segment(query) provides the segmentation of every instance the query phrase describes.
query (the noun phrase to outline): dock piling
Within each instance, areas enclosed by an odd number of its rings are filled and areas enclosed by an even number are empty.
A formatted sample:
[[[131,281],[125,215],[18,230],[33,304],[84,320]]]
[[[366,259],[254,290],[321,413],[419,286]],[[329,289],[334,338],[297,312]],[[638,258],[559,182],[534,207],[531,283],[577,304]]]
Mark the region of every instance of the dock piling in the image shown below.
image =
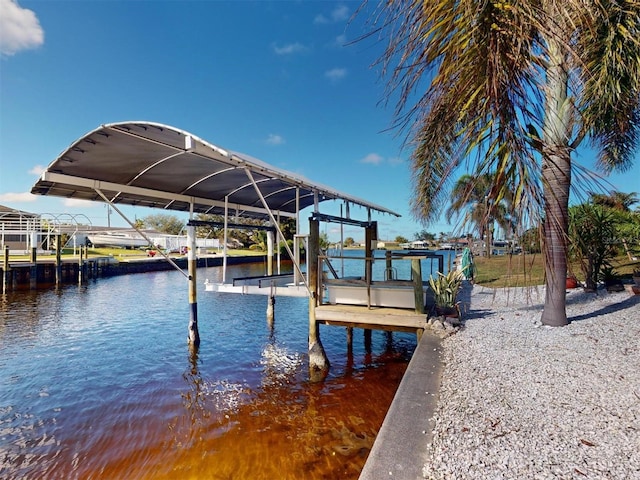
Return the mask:
[[[37,248],[32,246],[31,252],[30,263],[31,261],[29,276],[30,289],[37,289]]]
[[[188,329],[188,340],[191,347],[197,351],[200,343],[200,339],[198,327],[197,312],[197,295],[196,272],[197,268],[196,247],[196,237],[195,226],[189,225],[187,229],[188,255],[188,272],[189,294],[190,317]]]
[[[3,294],[5,294],[8,290],[11,279],[11,274],[9,264],[9,246],[5,245],[4,251],[3,266]]]

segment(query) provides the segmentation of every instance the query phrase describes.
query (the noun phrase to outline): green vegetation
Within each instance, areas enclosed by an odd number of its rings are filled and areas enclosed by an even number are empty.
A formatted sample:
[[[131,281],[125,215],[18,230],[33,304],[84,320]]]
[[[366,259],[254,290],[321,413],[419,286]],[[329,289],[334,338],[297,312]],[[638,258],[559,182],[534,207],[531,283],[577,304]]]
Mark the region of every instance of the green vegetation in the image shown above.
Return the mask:
[[[476,269],[475,283],[485,286],[496,288],[506,287],[544,285],[544,273],[543,256],[539,254],[526,254],[524,255],[508,255],[494,256],[490,258],[478,257],[474,258]],[[634,268],[640,268],[640,261],[631,260],[623,253],[611,259],[610,264],[622,279],[631,280]],[[569,266],[569,272],[574,275],[580,282],[584,282],[585,278],[578,262],[571,262]]]
[[[411,204],[414,217],[428,224],[436,219],[452,198],[453,176],[463,169],[477,178],[487,174],[489,180],[483,201],[499,203],[513,194],[513,209],[526,227],[544,224],[543,249],[547,294],[541,320],[544,325],[558,326],[567,325],[565,287],[568,266],[569,196],[572,187],[586,186],[590,178],[574,164],[578,147],[587,141],[594,150],[597,167],[605,174],[614,170],[623,171],[634,163],[640,142],[638,99],[640,88],[640,37],[637,2],[543,2],[533,1],[511,2],[413,2],[382,0],[371,19],[372,34],[388,38],[386,49],[379,60],[380,70],[388,80],[385,100],[395,101],[394,126],[406,133],[406,144],[411,146],[412,195]]]

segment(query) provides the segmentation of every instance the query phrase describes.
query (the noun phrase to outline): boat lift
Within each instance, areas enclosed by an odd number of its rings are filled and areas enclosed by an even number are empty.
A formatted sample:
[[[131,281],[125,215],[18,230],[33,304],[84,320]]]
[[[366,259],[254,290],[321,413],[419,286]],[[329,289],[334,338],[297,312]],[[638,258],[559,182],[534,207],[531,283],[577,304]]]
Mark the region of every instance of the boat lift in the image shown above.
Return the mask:
[[[319,203],[329,200],[343,201],[347,209],[346,221],[350,219],[349,206],[365,207],[370,221],[372,212],[400,217],[397,212],[314,182],[294,173],[277,168],[245,154],[228,150],[210,143],[191,133],[163,124],[144,121],[129,121],[102,125],[79,138],[51,162],[31,189],[32,194],[105,202],[135,228],[134,222],[128,220],[118,205],[129,205],[187,212],[192,223],[197,213],[223,216],[227,224],[231,209],[235,217],[268,220],[282,240],[283,236],[278,226],[280,217],[296,219],[296,241],[306,241],[308,274],[303,275],[297,245],[293,253],[285,243],[289,255],[294,261],[294,288],[287,286],[288,293],[297,290],[310,297],[310,329],[312,304],[317,299],[317,259],[319,255],[317,219],[310,219],[310,233],[308,238],[299,235],[300,211],[312,206],[314,214],[319,213]],[[197,320],[195,224],[187,227],[188,247],[188,272],[185,276],[188,282],[190,315],[188,331],[189,343],[196,348],[200,342]],[[310,330],[309,345],[311,364],[318,344]],[[242,287],[247,292],[261,287],[247,280]],[[276,284],[275,289],[286,288]]]

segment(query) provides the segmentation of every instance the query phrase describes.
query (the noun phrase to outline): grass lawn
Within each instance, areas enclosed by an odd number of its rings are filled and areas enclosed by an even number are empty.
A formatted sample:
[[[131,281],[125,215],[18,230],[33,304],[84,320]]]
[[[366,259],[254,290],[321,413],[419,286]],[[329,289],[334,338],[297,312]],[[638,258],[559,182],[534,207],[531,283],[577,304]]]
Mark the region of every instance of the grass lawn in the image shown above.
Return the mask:
[[[507,255],[493,256],[489,258],[483,257],[474,257],[476,268],[476,283],[489,287],[530,286],[544,284],[544,275],[543,254],[529,254],[527,255]],[[630,280],[634,268],[640,268],[640,261],[631,261],[625,254],[615,258],[612,265],[617,273],[625,279]],[[570,264],[570,273],[574,274],[579,281],[584,281],[584,277],[578,263]]]

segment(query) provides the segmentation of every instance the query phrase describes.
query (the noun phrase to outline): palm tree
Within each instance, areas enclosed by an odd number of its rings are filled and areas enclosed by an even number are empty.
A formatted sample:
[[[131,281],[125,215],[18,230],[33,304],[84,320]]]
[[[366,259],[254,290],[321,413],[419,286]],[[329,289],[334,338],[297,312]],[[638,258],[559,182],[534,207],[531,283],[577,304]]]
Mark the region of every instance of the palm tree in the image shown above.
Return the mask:
[[[572,182],[573,152],[587,138],[598,154],[598,165],[606,174],[614,169],[624,170],[632,164],[639,139],[640,121],[640,50],[639,1],[526,0],[521,2],[478,2],[474,0],[380,0],[380,11],[374,13],[375,28],[388,32],[389,44],[379,63],[388,79],[387,98],[397,95],[394,127],[407,131],[407,140],[412,148],[413,191],[412,210],[415,216],[426,223],[435,219],[448,198],[451,177],[468,162],[476,175],[494,172],[489,197],[498,203],[511,188],[523,222],[543,222],[546,281],[546,295],[542,323],[555,326],[567,324],[565,283],[567,262],[568,202]]]
[[[631,206],[640,202],[636,192],[626,193],[618,191],[612,191],[608,194],[599,193],[593,192],[589,192],[593,204],[608,208],[613,210],[617,216],[621,226],[620,231],[620,236],[626,255],[629,260],[633,259],[632,251],[629,247],[628,236],[633,236],[638,227],[634,227],[634,217],[631,211]]]
[[[489,196],[491,186],[492,176],[486,174],[478,176],[463,174],[454,185],[451,196],[452,201],[445,214],[448,221],[464,212],[461,227],[470,224],[475,225],[478,230],[480,240],[484,237],[486,245],[486,254],[489,258],[491,254],[493,239],[493,226],[495,222],[507,232],[511,227],[506,205],[502,202],[495,203]]]
[[[626,193],[618,191],[612,191],[608,194],[589,192],[592,202],[595,204],[611,208],[618,211],[628,212],[632,211],[630,207],[636,203],[640,202],[636,192]]]

